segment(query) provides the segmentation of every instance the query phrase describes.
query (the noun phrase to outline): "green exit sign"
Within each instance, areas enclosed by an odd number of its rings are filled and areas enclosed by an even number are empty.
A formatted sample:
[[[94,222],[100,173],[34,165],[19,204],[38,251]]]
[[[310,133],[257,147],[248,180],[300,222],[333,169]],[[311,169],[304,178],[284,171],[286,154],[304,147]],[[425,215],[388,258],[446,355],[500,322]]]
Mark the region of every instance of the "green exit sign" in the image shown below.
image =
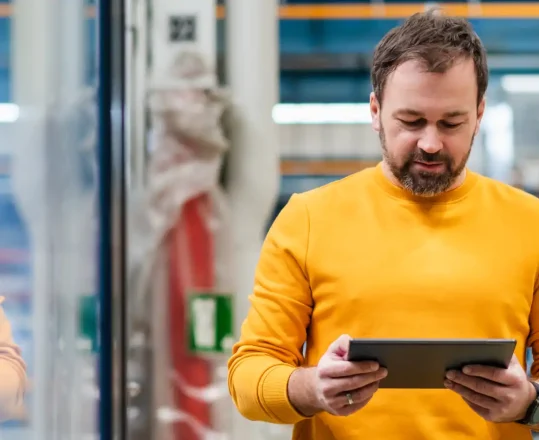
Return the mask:
[[[201,354],[230,354],[234,342],[233,331],[234,327],[233,318],[233,295],[228,294],[210,293],[190,293],[188,299],[189,345],[191,352]]]

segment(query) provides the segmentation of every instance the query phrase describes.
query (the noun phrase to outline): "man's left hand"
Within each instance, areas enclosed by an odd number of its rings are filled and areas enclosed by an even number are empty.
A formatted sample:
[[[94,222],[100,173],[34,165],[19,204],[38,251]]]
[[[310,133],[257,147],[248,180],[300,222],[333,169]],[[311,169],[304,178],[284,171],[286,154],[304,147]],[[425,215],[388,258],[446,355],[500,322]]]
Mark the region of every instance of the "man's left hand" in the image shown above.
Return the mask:
[[[536,390],[529,380],[527,375],[514,354],[508,369],[477,365],[465,366],[462,371],[451,370],[446,375],[445,387],[459,394],[473,410],[486,420],[494,422],[512,422],[520,420],[524,417],[529,406],[536,397]]]

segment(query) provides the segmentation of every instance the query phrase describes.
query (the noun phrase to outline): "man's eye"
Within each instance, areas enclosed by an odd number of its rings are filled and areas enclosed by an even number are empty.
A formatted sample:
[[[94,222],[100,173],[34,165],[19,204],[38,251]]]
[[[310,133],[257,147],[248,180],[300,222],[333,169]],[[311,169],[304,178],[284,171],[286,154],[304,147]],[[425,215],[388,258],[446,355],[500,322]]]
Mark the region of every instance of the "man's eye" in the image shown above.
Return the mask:
[[[412,127],[418,127],[422,125],[423,125],[424,121],[423,119],[419,119],[411,121],[407,120],[400,120],[401,123],[407,126]]]
[[[462,123],[451,123],[443,121],[442,124],[445,128],[452,129],[456,128],[462,125]]]

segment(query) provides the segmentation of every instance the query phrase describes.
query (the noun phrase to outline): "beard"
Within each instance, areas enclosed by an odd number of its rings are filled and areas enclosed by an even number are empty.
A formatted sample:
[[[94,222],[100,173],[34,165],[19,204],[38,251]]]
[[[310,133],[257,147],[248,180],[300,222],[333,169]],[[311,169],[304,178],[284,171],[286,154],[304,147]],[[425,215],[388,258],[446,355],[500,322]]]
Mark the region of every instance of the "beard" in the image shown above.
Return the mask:
[[[391,155],[387,147],[383,126],[380,131],[380,140],[384,159],[388,166],[391,172],[399,182],[403,188],[415,195],[424,196],[432,196],[440,194],[450,189],[461,174],[466,166],[471,150],[474,139],[474,135],[472,137],[469,150],[460,162],[456,163],[454,159],[445,152],[441,151],[434,153],[428,153],[418,148],[411,152],[404,158],[404,162]],[[419,170],[414,170],[413,166],[416,161],[427,163],[442,163],[444,166],[444,172],[434,172]]]

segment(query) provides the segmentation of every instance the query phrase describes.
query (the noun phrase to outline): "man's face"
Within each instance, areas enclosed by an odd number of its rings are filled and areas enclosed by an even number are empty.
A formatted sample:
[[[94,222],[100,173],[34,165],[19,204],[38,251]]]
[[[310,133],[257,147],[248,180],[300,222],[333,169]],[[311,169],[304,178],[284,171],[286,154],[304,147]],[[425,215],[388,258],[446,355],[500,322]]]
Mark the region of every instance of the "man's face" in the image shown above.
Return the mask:
[[[419,61],[409,61],[402,64],[387,78],[381,105],[372,93],[370,103],[374,129],[379,133],[382,146],[385,164],[400,184],[414,194],[428,196],[441,193],[456,185],[467,163],[474,137],[479,129],[479,125],[484,109],[484,101],[477,105],[477,86],[474,65],[472,59],[464,59],[454,64],[446,73],[428,73]]]

